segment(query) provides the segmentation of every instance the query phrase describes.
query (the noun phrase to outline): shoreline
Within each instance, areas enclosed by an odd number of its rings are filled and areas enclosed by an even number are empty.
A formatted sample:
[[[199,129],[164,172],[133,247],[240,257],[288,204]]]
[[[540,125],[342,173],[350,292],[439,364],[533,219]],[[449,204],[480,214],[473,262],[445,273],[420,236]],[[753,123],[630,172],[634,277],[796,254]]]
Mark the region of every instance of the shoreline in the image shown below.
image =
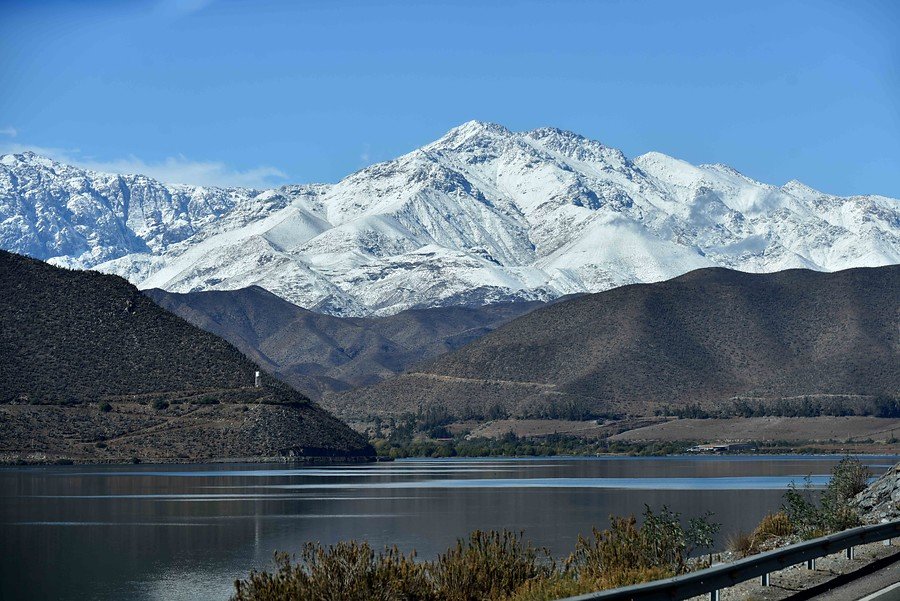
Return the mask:
[[[190,465],[219,464],[226,465],[275,463],[288,465],[293,464],[299,464],[304,466],[323,465],[363,464],[383,462],[387,460],[372,456],[356,457],[343,457],[311,456],[306,458],[265,457],[228,458],[218,459],[200,458],[195,460],[181,458],[165,459],[156,458],[146,461],[106,461],[100,462],[87,459],[77,459],[63,458],[31,461],[23,460],[10,460],[0,457],[0,469],[11,467],[45,467],[82,466],[119,466]]]
[[[136,466],[173,465],[189,466],[196,465],[248,465],[268,463],[302,467],[321,465],[360,465],[406,461],[465,461],[488,460],[510,461],[519,460],[544,460],[553,459],[586,461],[594,459],[640,459],[683,458],[713,460],[721,460],[741,458],[751,459],[792,458],[831,458],[849,455],[853,457],[900,459],[900,452],[888,453],[802,452],[780,452],[774,451],[769,453],[761,452],[737,453],[680,453],[664,455],[637,455],[625,453],[610,453],[585,455],[569,454],[539,455],[495,455],[436,457],[414,456],[397,458],[381,457],[309,457],[305,458],[269,457],[256,457],[213,459],[204,458],[193,460],[178,458],[170,460],[164,459],[134,462],[98,461],[75,459],[40,460],[36,461],[8,460],[0,456],[0,469],[20,467],[111,466],[132,467]]]

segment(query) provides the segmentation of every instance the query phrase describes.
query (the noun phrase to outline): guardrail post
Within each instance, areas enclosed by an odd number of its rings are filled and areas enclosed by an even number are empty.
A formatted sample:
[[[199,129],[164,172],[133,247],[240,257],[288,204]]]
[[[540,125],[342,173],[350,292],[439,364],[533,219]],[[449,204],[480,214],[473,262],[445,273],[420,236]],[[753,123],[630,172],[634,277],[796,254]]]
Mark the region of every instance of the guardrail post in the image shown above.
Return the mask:
[[[766,573],[761,576],[761,586],[766,587],[770,586],[770,573]]]
[[[810,570],[815,570],[816,568],[816,559],[815,558],[807,560],[806,565],[807,569]]]
[[[847,559],[853,560],[855,557],[855,548],[851,546],[846,549],[846,555]]]
[[[709,596],[710,601],[719,601],[720,599],[718,590],[712,590],[714,591],[710,591],[710,598]]]

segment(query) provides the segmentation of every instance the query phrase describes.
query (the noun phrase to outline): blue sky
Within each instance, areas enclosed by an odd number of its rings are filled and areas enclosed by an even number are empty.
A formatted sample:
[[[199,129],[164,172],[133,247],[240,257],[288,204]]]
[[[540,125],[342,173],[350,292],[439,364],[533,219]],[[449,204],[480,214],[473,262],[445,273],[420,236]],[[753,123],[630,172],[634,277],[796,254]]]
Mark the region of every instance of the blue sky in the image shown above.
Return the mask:
[[[812,2],[562,1],[550,2],[225,1],[61,1],[23,2],[4,0],[0,6],[0,152],[32,148],[78,164],[116,171],[141,171],[171,182],[262,186],[289,182],[334,181],[370,163],[392,158],[439,137],[449,128],[471,119],[494,121],[518,131],[552,124],[594,138],[634,156],[654,149],[693,162],[723,162],[761,181],[780,184],[795,178],[831,194],[877,193],[900,197],[900,2]]]

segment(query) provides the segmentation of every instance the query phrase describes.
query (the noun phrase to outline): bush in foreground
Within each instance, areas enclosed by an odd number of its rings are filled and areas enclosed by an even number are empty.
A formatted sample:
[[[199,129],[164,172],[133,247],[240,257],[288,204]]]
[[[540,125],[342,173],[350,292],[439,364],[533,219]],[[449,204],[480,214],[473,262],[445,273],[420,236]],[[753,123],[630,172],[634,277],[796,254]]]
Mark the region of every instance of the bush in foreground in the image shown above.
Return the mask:
[[[848,456],[842,459],[835,467],[828,485],[817,502],[808,477],[804,488],[798,488],[793,482],[785,495],[784,511],[797,534],[804,539],[809,539],[862,525],[862,520],[852,503],[854,496],[866,488],[871,473],[859,460]]]
[[[328,547],[313,543],[305,545],[296,563],[288,554],[276,554],[276,572],[252,572],[246,580],[236,581],[233,601],[275,601],[299,599],[314,601],[362,600],[403,601],[542,601],[661,578],[688,571],[691,552],[709,548],[718,526],[709,522],[707,516],[690,520],[687,528],[682,527],[679,515],[664,508],[657,514],[646,508],[640,527],[635,518],[612,517],[610,529],[596,530],[592,539],[580,538],[573,554],[560,564],[554,561],[545,550],[535,548],[518,534],[507,531],[474,532],[432,562],[416,562],[414,554],[405,555],[393,547],[376,553],[367,543],[344,542]]]
[[[820,492],[813,489],[810,477],[806,478],[805,486],[799,487],[792,482],[785,494],[782,510],[765,516],[752,533],[738,532],[728,537],[727,548],[741,557],[773,549],[790,541],[790,536],[806,540],[862,525],[862,520],[853,502],[854,497],[866,487],[871,474],[867,467],[857,459],[846,456],[833,469],[832,476],[824,491]]]
[[[707,517],[690,519],[688,530],[682,526],[680,516],[664,507],[659,513],[654,513],[649,507],[645,507],[643,523],[638,528],[636,518],[611,518],[611,528],[603,531],[594,530],[593,541],[579,537],[575,552],[570,559],[570,566],[574,566],[581,580],[596,583],[601,588],[613,588],[681,574],[687,571],[689,558],[694,551],[711,548],[718,525],[710,523]]]
[[[427,572],[427,565],[414,562],[414,554],[404,555],[395,547],[376,553],[368,544],[351,541],[327,547],[312,543],[306,544],[300,554],[300,562],[294,563],[288,554],[280,553],[275,556],[276,569],[274,573],[252,571],[247,580],[235,582],[236,591],[233,599],[237,601],[320,600],[324,601],[413,600],[429,601],[437,598]]]
[[[555,567],[546,550],[537,550],[529,543],[523,543],[522,536],[508,531],[474,531],[467,540],[459,540],[454,547],[443,554],[433,563],[428,566],[434,582],[437,598],[448,601],[467,601],[471,599],[503,599],[513,594],[527,582],[547,579],[553,575]]]
[[[753,553],[754,552],[753,535],[749,534],[745,531],[738,531],[729,535],[726,541],[726,548],[740,557],[744,557]]]
[[[783,510],[765,516],[751,533],[738,532],[728,537],[727,544],[727,549],[742,557],[761,552],[777,546],[783,538],[795,534],[795,528],[787,514]]]

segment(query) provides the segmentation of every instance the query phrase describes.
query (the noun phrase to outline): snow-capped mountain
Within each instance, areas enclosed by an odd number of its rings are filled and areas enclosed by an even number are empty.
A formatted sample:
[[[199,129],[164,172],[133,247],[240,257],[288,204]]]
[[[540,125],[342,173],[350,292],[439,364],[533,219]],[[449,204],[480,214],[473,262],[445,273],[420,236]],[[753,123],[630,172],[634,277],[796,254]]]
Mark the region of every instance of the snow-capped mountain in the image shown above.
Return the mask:
[[[363,169],[332,185],[287,186],[267,191],[166,185],[142,176],[100,174],[60,164],[30,153],[0,157],[0,247],[65,265],[120,274],[143,288],[157,287],[176,292],[238,288],[256,284],[302,306],[339,315],[390,314],[410,307],[483,303],[515,299],[545,299],[576,292],[594,292],[629,283],[663,280],[696,268],[718,265],[757,273],[799,267],[826,270],[900,263],[900,200],[878,196],[835,197],[793,181],[781,187],[759,183],[724,165],[694,165],[654,152],[630,160],[619,151],[572,133],[549,128],[514,133],[496,124],[468,122],[430,144],[401,157]]]

